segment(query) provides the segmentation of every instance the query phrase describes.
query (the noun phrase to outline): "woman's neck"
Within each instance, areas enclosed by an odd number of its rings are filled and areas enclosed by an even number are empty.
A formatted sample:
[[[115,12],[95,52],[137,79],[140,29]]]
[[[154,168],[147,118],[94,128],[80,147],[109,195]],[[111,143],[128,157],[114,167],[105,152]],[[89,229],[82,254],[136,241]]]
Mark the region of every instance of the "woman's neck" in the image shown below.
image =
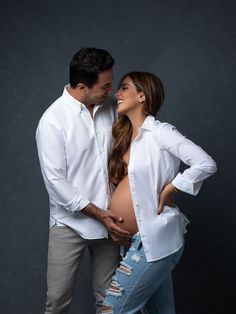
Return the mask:
[[[136,115],[132,117],[128,117],[131,123],[133,131],[132,140],[136,137],[137,137],[138,133],[138,129],[141,127],[144,122],[146,118],[146,115],[144,114],[139,114],[141,115]]]

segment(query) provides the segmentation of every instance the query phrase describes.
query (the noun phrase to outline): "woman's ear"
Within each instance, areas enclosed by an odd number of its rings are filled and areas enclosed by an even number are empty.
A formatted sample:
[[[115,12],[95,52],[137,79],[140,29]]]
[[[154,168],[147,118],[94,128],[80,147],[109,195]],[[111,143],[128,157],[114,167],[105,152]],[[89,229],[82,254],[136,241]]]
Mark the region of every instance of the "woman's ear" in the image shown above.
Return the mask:
[[[142,91],[139,96],[139,102],[141,103],[145,102],[146,98],[144,93]]]

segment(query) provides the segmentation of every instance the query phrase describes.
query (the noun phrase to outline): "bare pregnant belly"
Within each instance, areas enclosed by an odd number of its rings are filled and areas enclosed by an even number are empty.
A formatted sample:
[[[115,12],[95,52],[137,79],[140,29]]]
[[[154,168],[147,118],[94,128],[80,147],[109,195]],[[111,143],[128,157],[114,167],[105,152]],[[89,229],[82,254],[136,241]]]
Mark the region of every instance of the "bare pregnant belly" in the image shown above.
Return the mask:
[[[136,219],[133,206],[130,190],[129,180],[127,175],[118,185],[112,197],[111,201],[110,210],[117,214],[123,218],[123,222],[121,223],[116,222],[120,227],[128,231],[132,234],[135,234],[138,230]]]

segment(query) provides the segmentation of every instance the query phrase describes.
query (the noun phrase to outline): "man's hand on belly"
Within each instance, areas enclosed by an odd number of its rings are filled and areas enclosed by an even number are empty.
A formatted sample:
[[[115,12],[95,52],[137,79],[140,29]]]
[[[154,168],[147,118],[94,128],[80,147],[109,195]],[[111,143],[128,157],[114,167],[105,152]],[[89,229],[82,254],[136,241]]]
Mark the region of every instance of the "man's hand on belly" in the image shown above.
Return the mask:
[[[102,211],[102,212],[99,220],[102,222],[108,231],[109,233],[122,238],[125,239],[129,240],[131,236],[130,232],[127,231],[119,227],[116,223],[116,221],[120,223],[123,221],[123,218],[117,215],[111,211],[109,210]]]
[[[121,223],[123,220],[123,218],[117,215],[111,211],[109,210],[102,210],[95,206],[94,204],[90,203],[84,209],[80,211],[88,216],[89,216],[98,220],[104,225],[110,234],[113,234],[121,237],[125,239],[130,239],[131,235],[130,232],[127,231],[119,227],[116,223],[116,221]]]

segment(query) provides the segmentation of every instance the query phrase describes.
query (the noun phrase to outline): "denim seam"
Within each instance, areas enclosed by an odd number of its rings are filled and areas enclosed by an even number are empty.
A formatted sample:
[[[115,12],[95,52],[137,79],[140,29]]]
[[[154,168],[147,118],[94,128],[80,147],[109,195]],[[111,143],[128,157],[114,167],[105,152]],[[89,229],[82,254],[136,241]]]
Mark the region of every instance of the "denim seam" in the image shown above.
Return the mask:
[[[142,278],[146,276],[144,274],[146,270],[149,263],[147,261],[147,263],[146,267],[142,269],[142,274],[135,283],[131,290],[129,292],[124,300],[123,304],[121,308],[121,312],[120,314],[124,313],[123,312],[124,306],[125,303],[126,305],[126,301],[129,297],[131,293],[132,293],[136,286],[137,285],[141,282],[139,281],[142,281]],[[175,267],[176,263],[175,264],[176,260],[176,256],[175,258],[173,258],[172,262],[174,265],[173,269]],[[126,314],[125,311],[124,314]],[[150,263],[152,263],[151,261]],[[177,262],[178,264],[178,261]]]
[[[144,269],[146,272],[146,267],[143,269],[142,276],[141,275],[138,279],[138,281],[136,281],[134,285],[127,295],[125,299],[124,300],[123,304],[121,308],[121,313],[119,314],[122,314],[122,312],[124,308],[124,303],[126,303],[126,301],[131,293],[132,293],[135,288],[135,287],[142,279],[144,275],[143,276],[144,272]]]

